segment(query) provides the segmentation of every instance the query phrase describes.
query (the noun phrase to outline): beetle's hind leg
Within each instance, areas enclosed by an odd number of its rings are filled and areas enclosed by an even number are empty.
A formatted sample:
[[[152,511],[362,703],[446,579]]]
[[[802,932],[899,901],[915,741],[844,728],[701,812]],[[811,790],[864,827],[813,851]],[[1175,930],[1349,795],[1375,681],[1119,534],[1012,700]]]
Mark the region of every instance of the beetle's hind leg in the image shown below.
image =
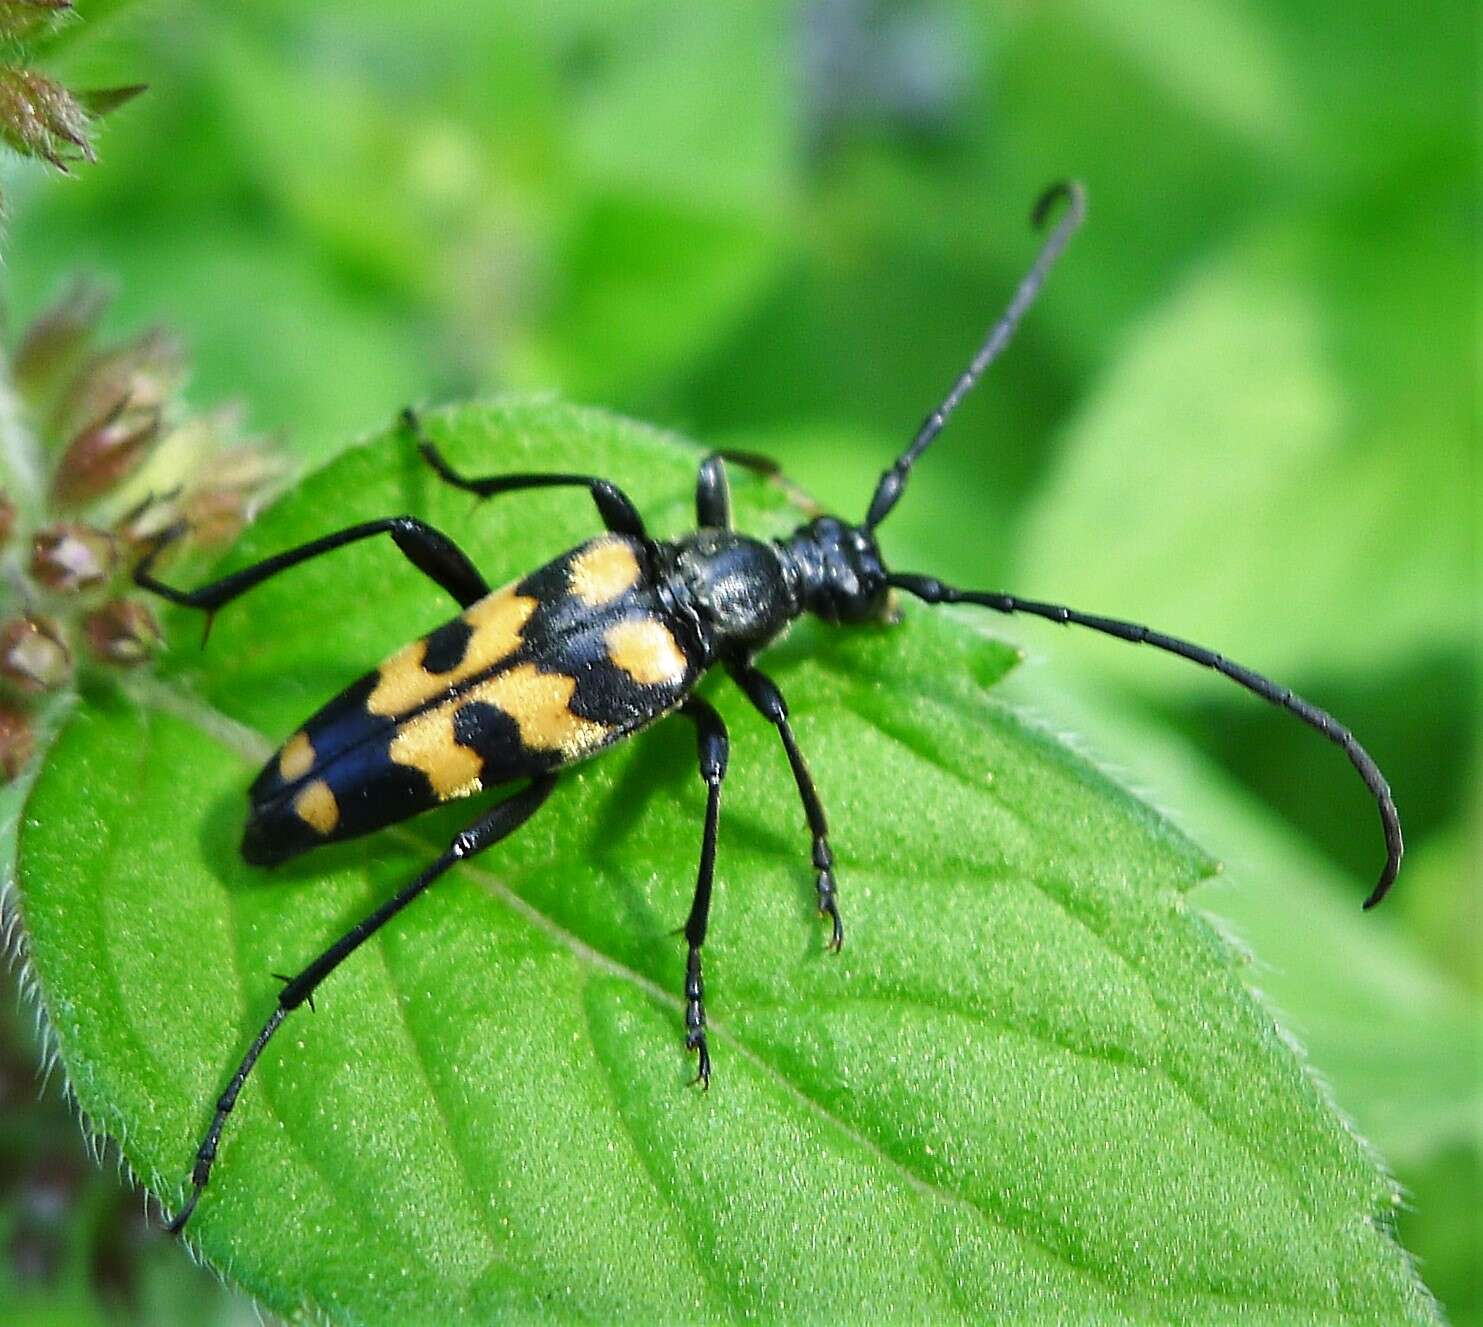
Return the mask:
[[[409,407],[402,411],[401,421],[416,437],[419,452],[440,479],[454,487],[474,494],[482,499],[508,492],[551,487],[586,487],[606,528],[610,531],[643,540],[647,538],[644,522],[630,499],[618,486],[605,479],[581,474],[550,472],[516,472],[478,478],[465,477],[453,469],[424,431],[416,411]]]
[[[159,581],[152,570],[162,552],[188,529],[184,524],[173,526],[156,538],[132,575],[137,585],[177,605],[204,610],[207,615],[207,633],[217,610],[279,573],[351,543],[387,533],[410,562],[466,608],[489,593],[489,586],[470,560],[448,536],[412,516],[395,516],[354,525],[275,555],[194,590],[182,590]]]
[[[519,793],[496,806],[458,835],[444,852],[403,889],[355,925],[285,984],[279,994],[277,1004],[243,1057],[217,1104],[211,1123],[197,1151],[191,1178],[192,1192],[167,1228],[177,1234],[187,1222],[210,1178],[224,1127],[258,1058],[289,1013],[303,1003],[310,1002],[316,989],[345,959],[459,861],[473,857],[514,832],[540,808],[554,787],[555,778],[548,775],[537,779]]]
[[[718,713],[707,702],[692,696],[679,711],[696,725],[699,772],[707,787],[707,800],[697,881],[691,909],[683,930],[688,946],[684,985],[686,1048],[699,1052],[696,1082],[708,1088],[711,1072],[704,1006],[704,986],[701,953],[707,931],[714,875],[721,790],[728,762],[729,742],[726,728]]]
[[[837,898],[837,886],[834,875],[834,856],[829,842],[827,819],[811,776],[790,724],[786,702],[780,690],[771,678],[745,660],[728,664],[728,671],[758,711],[775,726],[783,743],[812,837],[812,863],[815,870],[819,913],[831,921],[831,934],[828,947],[837,953],[842,946],[844,934]]]

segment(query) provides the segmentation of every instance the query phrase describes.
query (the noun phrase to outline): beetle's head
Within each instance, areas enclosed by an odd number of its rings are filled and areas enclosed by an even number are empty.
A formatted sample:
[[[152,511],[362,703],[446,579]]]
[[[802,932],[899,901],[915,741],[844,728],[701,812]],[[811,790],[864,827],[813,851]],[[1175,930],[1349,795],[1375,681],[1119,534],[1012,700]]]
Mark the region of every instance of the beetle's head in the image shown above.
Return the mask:
[[[873,535],[862,527],[850,525],[831,516],[821,516],[800,527],[783,546],[796,569],[798,593],[804,609],[832,623],[856,623],[885,620],[888,616],[888,577]]]

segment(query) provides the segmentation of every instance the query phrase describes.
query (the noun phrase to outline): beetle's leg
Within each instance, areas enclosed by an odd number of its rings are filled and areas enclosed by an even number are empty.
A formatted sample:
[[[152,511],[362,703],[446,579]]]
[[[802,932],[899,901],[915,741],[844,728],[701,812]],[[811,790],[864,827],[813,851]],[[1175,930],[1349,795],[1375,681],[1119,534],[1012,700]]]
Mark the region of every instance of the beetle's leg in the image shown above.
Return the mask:
[[[699,772],[707,787],[707,801],[696,887],[689,915],[683,929],[688,948],[684,985],[686,1048],[699,1052],[697,1082],[708,1088],[711,1065],[705,1030],[704,989],[701,953],[707,931],[714,873],[721,789],[727,766],[729,750],[728,733],[718,713],[706,702],[693,696],[679,710],[696,724]]]
[[[315,990],[345,959],[459,861],[469,859],[512,833],[543,804],[556,782],[550,775],[537,778],[527,788],[491,809],[455,838],[449,848],[403,889],[355,925],[283,986],[276,1006],[247,1051],[217,1103],[212,1121],[196,1155],[191,1181],[194,1190],[167,1228],[175,1234],[184,1227],[209,1180],[223,1128],[258,1058],[289,1012],[311,999]]]
[[[827,820],[812,779],[789,722],[787,704],[780,690],[772,680],[749,662],[737,661],[728,665],[728,671],[760,713],[778,729],[795,780],[812,838],[812,861],[817,873],[818,906],[820,914],[830,919],[832,926],[829,948],[837,952],[843,944],[843,929],[837,902],[837,889],[833,871],[834,858],[828,839]]]
[[[595,477],[569,473],[519,472],[479,478],[468,478],[453,470],[423,430],[416,412],[410,408],[402,412],[403,423],[416,435],[419,452],[441,479],[455,487],[484,498],[507,492],[550,487],[587,487],[605,526],[610,531],[640,539],[647,539],[644,523],[635,506],[622,490],[609,481]]]
[[[709,452],[699,467],[696,496],[697,525],[703,528],[732,529],[732,515],[729,485],[726,472],[726,462],[767,477],[780,475],[781,467],[773,459],[754,452],[725,449]]]
[[[183,591],[157,580],[151,571],[160,553],[187,529],[183,524],[174,526],[157,537],[132,574],[136,584],[174,603],[203,610],[208,614],[207,628],[218,609],[282,571],[353,542],[387,533],[412,564],[433,580],[465,608],[490,593],[488,585],[469,559],[448,536],[412,516],[396,516],[358,524],[273,556],[192,591]]]
[[[712,452],[703,459],[698,470],[695,502],[697,525],[701,528],[728,530],[732,529],[732,515],[730,489],[724,459],[720,454]]]

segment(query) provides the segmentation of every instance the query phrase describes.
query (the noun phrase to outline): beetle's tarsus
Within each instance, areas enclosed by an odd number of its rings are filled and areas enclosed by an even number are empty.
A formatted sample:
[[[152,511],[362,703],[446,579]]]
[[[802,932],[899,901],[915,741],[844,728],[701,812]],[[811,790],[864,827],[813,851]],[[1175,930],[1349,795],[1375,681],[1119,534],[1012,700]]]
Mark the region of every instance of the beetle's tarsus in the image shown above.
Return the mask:
[[[708,1091],[712,1072],[712,1066],[705,1032],[702,1031],[687,1038],[687,1049],[699,1051],[697,1073],[691,1081],[692,1086],[699,1085],[702,1091]]]
[[[204,1186],[196,1186],[184,1205],[176,1215],[165,1224],[164,1228],[167,1233],[173,1236],[180,1235],[193,1212],[201,1195]]]

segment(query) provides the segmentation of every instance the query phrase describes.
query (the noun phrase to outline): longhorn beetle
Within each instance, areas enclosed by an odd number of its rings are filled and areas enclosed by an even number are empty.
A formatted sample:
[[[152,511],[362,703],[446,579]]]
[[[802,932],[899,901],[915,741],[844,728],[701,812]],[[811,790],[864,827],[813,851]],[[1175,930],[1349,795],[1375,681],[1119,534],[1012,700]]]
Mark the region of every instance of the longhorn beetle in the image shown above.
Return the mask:
[[[844,938],[825,813],[776,684],[754,658],[806,612],[836,625],[881,621],[893,589],[932,604],[964,603],[1078,626],[1169,652],[1216,671],[1306,723],[1342,748],[1378,805],[1388,857],[1365,908],[1381,901],[1397,874],[1404,846],[1395,806],[1383,774],[1350,732],[1327,713],[1270,680],[1201,646],[1134,624],[1004,593],[958,589],[930,576],[888,570],[875,533],[899,502],[912,470],[958,405],[1003,350],[1086,212],[1083,187],[1066,181],[1047,190],[1031,216],[1039,228],[1059,205],[1063,214],[977,353],[878,484],[861,524],[819,515],[782,540],[762,541],[733,531],[725,462],[775,474],[773,462],[750,453],[712,452],[699,464],[695,531],[672,541],[653,539],[629,498],[608,479],[569,473],[513,473],[471,480],[451,469],[408,411],[403,417],[428,465],[448,484],[481,497],[562,485],[587,489],[606,531],[503,589],[493,591],[463,552],[443,533],[406,514],[361,523],[290,549],[191,592],[173,588],[151,574],[161,550],[183,530],[172,527],[153,543],[134,572],[138,586],[209,615],[272,576],[352,542],[388,533],[408,560],[458,601],[462,613],[389,658],[326,704],[273,756],[251,786],[242,854],[248,863],[270,867],[324,843],[365,835],[444,802],[522,781],[522,789],[479,816],[414,879],[289,979],[219,1099],[194,1163],[191,1194],[169,1226],[181,1230],[208,1183],[224,1126],[253,1067],[289,1012],[306,1002],[333,970],[455,864],[482,852],[515,831],[545,803],[561,772],[675,711],[695,726],[706,805],[693,903],[683,930],[688,948],[683,980],[685,1045],[698,1055],[697,1083],[710,1083],[702,959],[711,901],[721,792],[728,759],[728,733],[716,710],[693,692],[706,671],[720,664],[780,737],[810,832],[819,911],[830,923],[829,949],[838,950]]]

